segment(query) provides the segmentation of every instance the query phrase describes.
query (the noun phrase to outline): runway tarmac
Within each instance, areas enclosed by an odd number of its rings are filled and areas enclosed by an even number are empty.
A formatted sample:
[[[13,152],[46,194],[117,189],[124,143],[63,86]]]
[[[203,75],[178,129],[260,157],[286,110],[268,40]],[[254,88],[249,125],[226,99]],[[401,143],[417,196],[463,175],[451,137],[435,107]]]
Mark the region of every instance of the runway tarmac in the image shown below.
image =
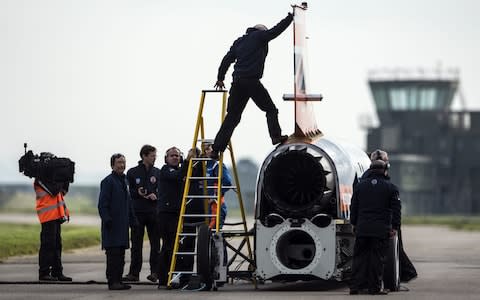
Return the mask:
[[[277,283],[269,283],[261,285],[255,290],[253,285],[243,280],[226,285],[215,292],[191,292],[175,290],[158,290],[156,285],[148,282],[145,278],[149,273],[148,263],[144,261],[140,283],[133,285],[132,289],[127,291],[109,291],[105,283],[105,257],[99,246],[77,250],[63,255],[64,269],[65,274],[74,278],[74,283],[54,284],[39,284],[37,280],[38,273],[37,256],[13,257],[0,264],[0,299],[34,299],[38,300],[49,299],[129,299],[133,298],[144,299],[206,299],[234,299],[243,300],[247,297],[251,299],[350,299],[354,297],[360,299],[372,299],[369,295],[352,296],[348,295],[348,288],[345,284],[319,282]],[[405,248],[417,269],[419,277],[409,283],[402,284],[403,289],[407,290],[376,297],[388,297],[394,299],[432,299],[436,300],[467,299],[480,299],[480,232],[453,231],[445,227],[423,226],[404,226],[403,231]],[[144,251],[150,251],[145,247]]]

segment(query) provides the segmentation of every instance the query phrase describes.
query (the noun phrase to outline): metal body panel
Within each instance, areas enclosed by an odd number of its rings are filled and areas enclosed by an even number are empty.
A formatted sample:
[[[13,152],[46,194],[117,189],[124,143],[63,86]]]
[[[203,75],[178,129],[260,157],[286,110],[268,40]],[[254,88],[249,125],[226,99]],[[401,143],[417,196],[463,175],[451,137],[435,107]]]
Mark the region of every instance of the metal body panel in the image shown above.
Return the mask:
[[[267,227],[257,220],[255,224],[256,228],[255,243],[257,268],[255,273],[257,277],[267,280],[279,275],[307,275],[322,279],[329,279],[333,274],[335,267],[335,253],[336,249],[335,234],[335,225],[332,221],[330,225],[324,228],[320,228],[307,220],[299,227],[292,227],[291,223],[287,218],[284,222],[273,227]],[[284,249],[278,249],[280,239],[291,231],[301,231],[308,235],[313,239],[314,245],[314,253],[310,263],[302,268],[290,268],[283,263],[279,257],[279,252]]]

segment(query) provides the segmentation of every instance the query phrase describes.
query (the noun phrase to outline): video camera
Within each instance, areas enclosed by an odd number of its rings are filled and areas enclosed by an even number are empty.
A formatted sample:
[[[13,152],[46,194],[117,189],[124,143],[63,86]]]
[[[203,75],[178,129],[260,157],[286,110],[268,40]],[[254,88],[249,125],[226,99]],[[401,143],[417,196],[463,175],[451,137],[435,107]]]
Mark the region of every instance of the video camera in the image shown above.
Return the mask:
[[[44,182],[55,183],[59,184],[62,183],[73,183],[74,179],[74,169],[75,163],[68,158],[60,158],[48,152],[41,152],[40,155],[35,155],[30,149],[27,153],[27,143],[24,143],[25,153],[19,160],[19,172],[23,173],[25,176],[32,177]]]

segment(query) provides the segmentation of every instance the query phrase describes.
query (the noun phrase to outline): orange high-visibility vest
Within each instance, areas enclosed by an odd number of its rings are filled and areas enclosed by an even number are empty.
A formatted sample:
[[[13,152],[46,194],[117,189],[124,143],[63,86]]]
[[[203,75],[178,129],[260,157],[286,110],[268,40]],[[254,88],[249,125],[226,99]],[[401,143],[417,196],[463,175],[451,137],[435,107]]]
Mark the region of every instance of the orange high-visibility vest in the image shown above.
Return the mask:
[[[40,223],[44,223],[49,221],[66,218],[69,219],[69,212],[66,206],[63,196],[61,192],[54,196],[51,195],[47,192],[39,185],[34,183],[34,188],[36,195],[36,209],[37,213]]]
[[[217,213],[217,208],[218,206],[216,201],[211,200],[210,203],[210,213],[216,215]],[[209,223],[209,228],[212,229],[216,228],[216,216],[212,216]],[[224,196],[222,196],[221,199],[221,203],[223,206],[224,202]]]

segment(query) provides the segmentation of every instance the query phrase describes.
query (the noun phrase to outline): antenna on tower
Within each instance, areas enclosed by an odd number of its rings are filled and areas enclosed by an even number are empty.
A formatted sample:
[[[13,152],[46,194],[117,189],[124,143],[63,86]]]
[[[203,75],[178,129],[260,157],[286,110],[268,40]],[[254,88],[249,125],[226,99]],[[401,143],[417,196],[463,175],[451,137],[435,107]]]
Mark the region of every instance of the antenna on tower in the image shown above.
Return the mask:
[[[465,111],[467,108],[466,100],[464,96],[463,90],[461,85],[459,83],[458,90],[458,94],[460,102],[460,107],[462,111]]]

